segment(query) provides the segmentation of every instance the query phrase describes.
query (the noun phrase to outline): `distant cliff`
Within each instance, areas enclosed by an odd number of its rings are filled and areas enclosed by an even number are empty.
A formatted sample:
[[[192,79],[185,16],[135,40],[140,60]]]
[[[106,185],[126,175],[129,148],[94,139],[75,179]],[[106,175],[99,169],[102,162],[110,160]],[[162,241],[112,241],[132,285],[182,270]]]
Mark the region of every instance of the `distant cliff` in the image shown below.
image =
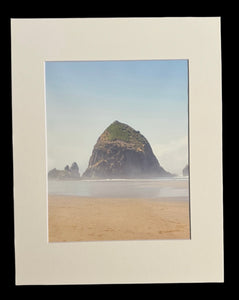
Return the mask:
[[[72,179],[79,179],[80,177],[79,168],[76,162],[73,162],[70,168],[68,164],[64,169],[65,170],[58,170],[55,168],[49,171],[48,174],[48,178],[51,179],[63,180]]]
[[[173,176],[169,172],[165,171],[160,165],[151,148],[150,144],[142,134],[126,124],[115,121],[104,131],[98,139],[96,145],[94,146],[92,154],[90,158],[88,167],[84,173],[82,178],[147,178]]]

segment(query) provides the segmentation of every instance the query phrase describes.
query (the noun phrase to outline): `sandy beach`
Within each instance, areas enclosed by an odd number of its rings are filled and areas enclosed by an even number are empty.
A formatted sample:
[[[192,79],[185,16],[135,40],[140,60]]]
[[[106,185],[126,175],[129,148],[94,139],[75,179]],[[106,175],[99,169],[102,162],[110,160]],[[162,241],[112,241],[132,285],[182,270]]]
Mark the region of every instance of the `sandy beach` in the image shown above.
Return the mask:
[[[190,233],[189,206],[189,201],[185,197],[175,198],[145,199],[143,198],[103,198],[89,197],[69,196],[49,195],[48,201],[49,229],[49,242],[82,241],[122,240],[176,239],[190,239]]]

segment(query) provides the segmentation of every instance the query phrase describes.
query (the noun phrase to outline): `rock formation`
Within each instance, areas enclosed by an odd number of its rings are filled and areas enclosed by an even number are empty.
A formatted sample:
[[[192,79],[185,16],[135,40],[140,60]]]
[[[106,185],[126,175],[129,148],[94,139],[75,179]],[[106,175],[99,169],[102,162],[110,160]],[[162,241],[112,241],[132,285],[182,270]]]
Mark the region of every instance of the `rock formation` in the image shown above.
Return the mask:
[[[98,139],[90,158],[88,167],[84,173],[82,178],[149,178],[167,176],[173,176],[169,172],[165,171],[160,165],[152,150],[150,145],[144,136],[140,132],[135,130],[126,124],[115,121],[104,131]]]
[[[189,174],[189,168],[188,163],[184,168],[182,172],[183,174],[183,176],[188,176]]]
[[[70,170],[71,175],[74,176],[79,176],[79,168],[76,162],[72,163]]]
[[[64,170],[58,170],[55,168],[49,171],[48,174],[48,178],[51,179],[63,180],[72,179],[79,179],[80,177],[79,168],[76,162],[72,163],[71,167],[68,166],[70,165],[65,166]]]

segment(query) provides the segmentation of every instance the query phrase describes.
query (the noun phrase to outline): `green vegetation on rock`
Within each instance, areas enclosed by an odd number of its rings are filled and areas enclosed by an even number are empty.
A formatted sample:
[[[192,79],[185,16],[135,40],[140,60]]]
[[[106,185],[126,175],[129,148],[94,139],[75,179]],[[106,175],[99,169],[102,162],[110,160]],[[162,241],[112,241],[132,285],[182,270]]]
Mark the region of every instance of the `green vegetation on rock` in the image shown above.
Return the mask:
[[[114,141],[118,140],[129,143],[141,144],[145,144],[146,143],[146,139],[140,134],[140,132],[135,130],[126,124],[115,121],[106,129],[107,134],[108,132],[107,139],[110,141]]]

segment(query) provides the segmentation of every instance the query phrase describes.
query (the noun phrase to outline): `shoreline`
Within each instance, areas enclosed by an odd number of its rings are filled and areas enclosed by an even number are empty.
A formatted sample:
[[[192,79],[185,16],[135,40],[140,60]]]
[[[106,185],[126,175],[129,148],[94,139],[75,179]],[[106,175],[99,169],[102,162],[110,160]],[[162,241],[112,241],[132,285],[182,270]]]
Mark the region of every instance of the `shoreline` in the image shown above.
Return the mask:
[[[189,180],[189,177],[187,176],[176,176],[168,177],[164,176],[166,177],[145,178],[147,177],[135,178],[112,178],[95,178],[81,177],[77,178],[71,177],[62,179],[62,178],[55,178],[51,177],[47,179],[50,181],[157,181],[165,181],[170,180],[168,181],[177,180]]]
[[[66,196],[64,195],[48,195],[48,214],[49,242],[97,241],[126,240],[144,240],[167,239],[190,239],[189,201],[187,197],[164,197],[155,199],[145,198],[116,198],[94,197]]]
[[[99,199],[99,200],[103,199],[108,200],[116,200],[120,201],[127,200],[139,200],[137,201],[144,200],[150,201],[165,202],[169,202],[173,201],[178,202],[189,202],[189,197],[183,196],[172,196],[152,197],[147,197],[147,199],[144,197],[131,197],[121,196],[123,197],[115,196],[110,197],[102,196],[84,196],[69,194],[64,194],[58,193],[60,194],[55,193],[51,193],[49,194],[48,195],[48,199],[58,197],[59,199],[66,198],[69,200],[73,199],[74,198],[91,200],[95,199],[95,200]]]

